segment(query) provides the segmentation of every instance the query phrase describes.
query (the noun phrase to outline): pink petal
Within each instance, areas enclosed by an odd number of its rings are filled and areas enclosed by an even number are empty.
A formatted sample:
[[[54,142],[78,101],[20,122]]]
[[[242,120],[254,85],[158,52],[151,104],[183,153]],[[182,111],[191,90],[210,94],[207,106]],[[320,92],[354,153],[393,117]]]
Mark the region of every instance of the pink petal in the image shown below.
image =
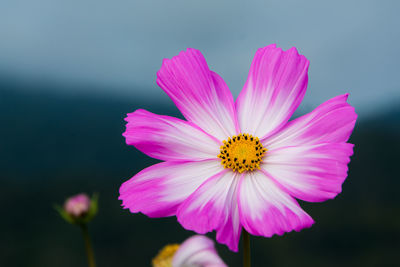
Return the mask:
[[[294,230],[299,231],[304,228],[310,227],[314,221],[308,214],[303,211],[294,199],[275,184],[270,178],[266,176],[260,171],[243,174],[239,184],[239,194],[238,199],[241,225],[251,234],[256,235],[270,237],[275,234],[281,235],[286,232]]]
[[[219,154],[219,147],[221,143],[209,135],[193,124],[173,117],[157,115],[144,110],[136,110],[135,112],[128,114],[127,120],[126,130],[123,134],[128,145],[133,145],[138,149],[151,157],[163,160],[198,160],[214,158]]]
[[[347,176],[347,165],[353,152],[353,145],[348,143],[336,143],[332,144],[326,144],[292,147],[286,147],[279,149],[268,151],[261,167],[280,184],[293,196],[299,199],[312,202],[324,201],[333,198],[340,193],[342,184]]]
[[[204,182],[208,178],[221,171],[222,167],[219,160],[206,160],[197,162],[164,162],[156,164],[143,170],[129,180],[122,184],[120,188],[120,199],[124,208],[128,208],[133,213],[141,212],[151,217],[162,217],[175,215],[178,206]]]
[[[296,48],[292,48],[285,52],[280,48],[276,48],[276,45],[270,45],[266,47],[259,49],[256,53],[251,66],[248,78],[243,89],[236,102],[239,124],[242,132],[252,134],[261,138],[266,137],[272,134],[285,124],[299,105],[302,100],[306,90],[308,79],[307,73],[309,62],[304,56],[298,54]]]
[[[181,51],[179,55],[172,58],[164,60],[161,68],[157,74],[157,83],[171,98],[187,120],[192,122],[199,126],[203,130],[221,140],[236,134],[238,127],[232,95],[222,78],[210,70],[203,56],[200,51],[189,48],[185,51]]]
[[[347,141],[353,130],[356,121],[357,115],[354,110],[354,108],[347,103],[348,94],[344,94],[333,98],[322,104],[310,113],[291,121],[286,125],[276,134],[266,139],[262,140],[263,145],[269,150],[281,147],[287,146],[308,145],[326,143],[338,143]]]
[[[192,230],[200,234],[203,234],[213,230],[217,230],[217,241],[227,245],[232,251],[238,251],[238,244],[240,236],[241,228],[239,221],[239,217],[237,203],[237,186],[239,179],[239,175],[230,171],[225,170],[210,178],[199,187],[189,198],[185,200],[179,208],[177,214],[178,220],[185,229]]]
[[[205,236],[197,235],[191,237],[181,244],[179,248],[173,258],[172,267],[178,267],[193,266],[210,267],[212,266],[217,267],[225,267],[227,266],[221,259],[218,255],[212,240]]]

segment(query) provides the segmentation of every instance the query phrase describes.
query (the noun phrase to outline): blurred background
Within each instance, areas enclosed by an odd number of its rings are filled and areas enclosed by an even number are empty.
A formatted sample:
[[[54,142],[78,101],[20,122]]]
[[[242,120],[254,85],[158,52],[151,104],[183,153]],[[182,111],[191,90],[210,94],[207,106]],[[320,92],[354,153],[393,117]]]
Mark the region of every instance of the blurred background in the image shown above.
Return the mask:
[[[0,202],[2,213],[0,223],[0,266],[86,266],[83,244],[78,227],[73,227],[64,222],[53,209],[53,203],[62,204],[67,196],[83,192],[100,192],[100,213],[90,225],[98,266],[148,266],[159,249],[167,243],[181,242],[193,233],[185,231],[174,218],[150,219],[141,214],[132,214],[121,208],[118,199],[118,187],[140,170],[156,162],[126,145],[121,135],[125,126],[123,117],[138,108],[144,108],[156,113],[182,117],[173,103],[154,81],[163,58],[170,58],[188,47],[201,49],[211,68],[222,76],[236,97],[244,84],[254,53],[258,48],[274,43],[285,49],[294,46],[311,61],[307,95],[295,116],[309,112],[319,104],[339,94],[350,92],[349,102],[355,106],[359,118],[350,141],[356,145],[343,191],[336,199],[323,203],[300,203],[317,222],[312,228],[280,237],[252,239],[254,266],[398,266],[398,254],[400,247],[400,204],[398,164],[400,147],[400,96],[399,63],[400,21],[398,13],[400,1],[291,1],[283,0],[253,1],[153,1],[100,1],[13,0],[0,2]],[[218,244],[217,249],[230,267],[241,266],[241,254],[233,253]]]

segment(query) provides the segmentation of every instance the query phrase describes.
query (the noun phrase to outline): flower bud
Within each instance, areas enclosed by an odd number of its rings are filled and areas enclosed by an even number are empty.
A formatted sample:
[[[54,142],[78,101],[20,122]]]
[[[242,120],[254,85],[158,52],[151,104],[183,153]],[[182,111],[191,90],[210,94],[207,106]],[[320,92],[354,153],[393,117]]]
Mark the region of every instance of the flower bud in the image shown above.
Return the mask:
[[[98,207],[98,198],[97,194],[94,194],[91,200],[87,194],[82,193],[82,194],[75,195],[68,198],[65,202],[63,207],[55,204],[55,208],[63,219],[72,224],[76,224],[83,225],[91,221],[97,213]]]
[[[83,216],[89,211],[90,205],[90,201],[89,197],[85,194],[82,193],[71,197],[66,200],[64,206],[64,210],[70,215],[74,217],[79,217]]]

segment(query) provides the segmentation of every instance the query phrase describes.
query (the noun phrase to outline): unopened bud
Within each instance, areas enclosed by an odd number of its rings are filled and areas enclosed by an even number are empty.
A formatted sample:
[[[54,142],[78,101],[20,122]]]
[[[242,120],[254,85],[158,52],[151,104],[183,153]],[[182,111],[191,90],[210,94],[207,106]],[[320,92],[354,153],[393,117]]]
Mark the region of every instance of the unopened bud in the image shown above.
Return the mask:
[[[65,211],[70,215],[74,217],[81,217],[88,213],[90,206],[90,201],[89,197],[85,194],[82,193],[71,197],[66,200],[64,206]]]
[[[95,193],[91,199],[90,199],[87,194],[82,193],[68,198],[65,202],[63,207],[56,205],[55,204],[55,208],[63,219],[70,223],[82,225],[90,222],[97,213],[98,207],[98,197]]]

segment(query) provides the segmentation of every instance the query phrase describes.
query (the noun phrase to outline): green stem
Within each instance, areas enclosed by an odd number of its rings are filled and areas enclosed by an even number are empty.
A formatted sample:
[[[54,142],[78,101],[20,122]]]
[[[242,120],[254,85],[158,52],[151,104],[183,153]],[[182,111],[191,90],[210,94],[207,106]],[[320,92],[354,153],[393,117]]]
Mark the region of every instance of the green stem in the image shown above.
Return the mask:
[[[85,245],[86,252],[87,256],[88,262],[89,267],[93,267],[97,266],[95,264],[94,254],[88,230],[87,224],[81,224],[82,233]]]
[[[243,266],[246,267],[251,267],[251,259],[250,242],[250,237],[249,233],[245,230],[243,228]]]

